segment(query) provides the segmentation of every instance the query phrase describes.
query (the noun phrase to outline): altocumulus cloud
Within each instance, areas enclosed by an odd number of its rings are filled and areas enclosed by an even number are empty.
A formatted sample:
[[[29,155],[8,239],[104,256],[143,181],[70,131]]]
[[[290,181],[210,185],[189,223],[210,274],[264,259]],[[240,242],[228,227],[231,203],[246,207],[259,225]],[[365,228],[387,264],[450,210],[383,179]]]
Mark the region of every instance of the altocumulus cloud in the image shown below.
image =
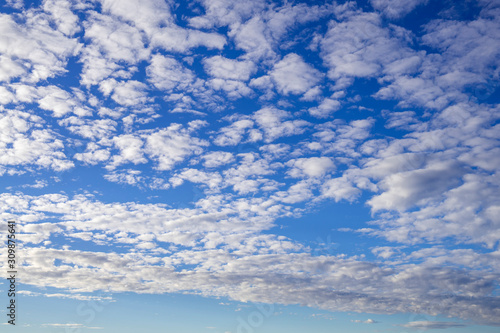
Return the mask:
[[[320,4],[258,1],[240,2],[205,0],[186,6],[163,0],[93,1],[45,0],[31,4],[11,0],[0,9],[0,175],[5,181],[0,194],[0,217],[19,219],[19,237],[23,242],[24,283],[38,289],[57,287],[60,292],[31,294],[85,300],[91,292],[175,293],[180,292],[257,302],[296,304],[343,312],[440,314],[482,324],[500,325],[500,248],[500,107],[498,100],[500,53],[500,9],[494,2],[478,1],[469,14],[442,5],[440,11],[418,19],[418,28],[406,21],[431,4],[424,0],[407,1],[373,0],[360,7],[356,2]],[[356,224],[338,217],[329,227],[364,239],[358,253],[316,255],[300,233],[283,235],[276,225],[293,217],[304,221],[302,232],[314,227],[316,210],[349,205],[370,211]],[[406,328],[429,329],[464,326],[455,322],[408,322]],[[83,327],[78,324],[43,324],[47,327]],[[374,325],[373,319],[354,321]]]

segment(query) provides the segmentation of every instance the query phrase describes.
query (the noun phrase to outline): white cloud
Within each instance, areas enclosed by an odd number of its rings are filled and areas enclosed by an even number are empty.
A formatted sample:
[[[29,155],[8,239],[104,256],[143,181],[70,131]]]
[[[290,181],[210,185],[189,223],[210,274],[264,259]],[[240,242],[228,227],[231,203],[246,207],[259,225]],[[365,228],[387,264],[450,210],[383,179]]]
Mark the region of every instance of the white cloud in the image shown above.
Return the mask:
[[[285,95],[292,94],[300,94],[304,93],[321,81],[323,75],[317,70],[303,60],[302,57],[294,53],[292,53],[285,56],[282,60],[275,64],[270,74],[280,93]]]
[[[146,136],[146,141],[145,150],[157,163],[156,169],[161,170],[170,170],[176,164],[183,161],[187,157],[191,155],[199,155],[204,151],[204,147],[208,146],[208,142],[197,138],[190,135],[190,129],[183,129],[181,125],[177,124],[171,124],[168,128],[159,130]]]
[[[215,189],[219,188],[219,187],[222,182],[222,178],[219,173],[215,172],[206,172],[195,169],[185,169],[175,175],[169,180],[172,185],[175,186],[181,185],[184,180],[191,181],[189,182],[203,184],[207,185],[211,189]]]
[[[13,78],[18,77],[22,75],[26,72],[26,68],[20,64],[11,59],[11,58],[4,55],[0,55],[0,81],[10,81],[12,77]]]
[[[211,49],[222,49],[226,43],[226,39],[221,35],[214,33],[207,33],[196,30],[185,29],[177,27],[167,27],[158,30],[151,37],[153,46],[160,47],[168,51],[186,53],[189,49],[201,46],[204,46]]]
[[[199,28],[210,28],[216,26],[237,25],[243,21],[248,19],[265,8],[265,1],[260,0],[249,2],[236,2],[229,0],[203,0],[202,2],[205,9],[205,14],[201,16],[191,17],[190,19],[190,25]]]
[[[27,188],[42,188],[47,187],[48,183],[46,180],[36,180],[34,184],[29,184],[23,185],[20,187]]]
[[[252,198],[226,201],[221,195],[203,198],[191,209],[170,208],[162,204],[104,203],[87,196],[68,197],[60,194],[49,194],[35,197],[19,194],[0,194],[2,211],[13,211],[22,218],[25,213],[44,213],[38,219],[49,219],[50,223],[28,223],[19,232],[34,231],[43,238],[48,238],[51,233],[62,232],[66,236],[72,233],[92,232],[95,237],[109,235],[109,241],[121,242],[137,249],[134,253],[106,253],[37,247],[25,247],[25,283],[36,286],[57,286],[64,289],[69,288],[76,292],[88,292],[100,289],[113,291],[170,292],[195,290],[203,295],[222,296],[239,301],[246,301],[294,304],[301,300],[303,304],[333,311],[364,311],[390,313],[401,311],[439,313],[486,322],[498,319],[498,308],[492,302],[490,295],[496,276],[436,264],[396,265],[391,267],[340,256],[315,256],[297,251],[301,248],[284,238],[253,233],[272,227],[275,219],[288,213],[287,209],[271,200]],[[204,248],[191,248],[173,252],[155,252],[158,248],[157,242],[169,242],[190,247],[202,243]],[[282,198],[294,202],[308,193],[303,183],[292,189],[291,196]],[[247,168],[255,170],[258,161],[247,155]],[[186,264],[195,265],[195,270],[181,272],[176,270]],[[143,248],[134,246],[139,238],[153,247]],[[467,298],[455,293],[465,287],[463,281],[467,281]],[[151,283],[143,279],[146,268]],[[405,296],[416,301],[407,304]],[[61,260],[59,265],[53,264],[56,259]],[[311,286],[304,290],[304,282]],[[143,223],[145,216],[148,221],[147,226]],[[282,272],[277,278],[275,271]],[[213,274],[217,274],[217,279],[212,279]]]
[[[87,145],[85,152],[81,153],[76,153],[74,156],[75,159],[83,162],[87,164],[94,165],[101,162],[108,160],[110,156],[110,152],[109,149],[100,149],[101,147],[96,144],[92,142]]]
[[[204,59],[205,69],[209,75],[216,78],[245,81],[249,80],[250,76],[254,73],[256,69],[254,63],[249,61],[237,61],[239,60],[225,58],[221,56],[216,56]]]
[[[0,76],[3,80],[8,81],[13,78],[23,75],[22,80],[28,82],[37,82],[65,72],[64,67],[68,57],[72,56],[77,52],[78,46],[76,39],[71,39],[65,36],[61,32],[52,29],[45,15],[34,10],[30,10],[30,16],[23,18],[26,20],[23,25],[17,23],[12,16],[5,14],[0,15],[0,29],[3,33],[0,37],[0,52],[2,63],[0,66]]]
[[[313,192],[314,184],[312,184],[307,181],[301,181],[289,187],[287,191],[280,191],[275,194],[272,198],[278,201],[289,204],[294,204],[308,200],[310,200],[313,196]]]
[[[58,139],[53,131],[42,128],[43,120],[39,117],[26,112],[9,110],[0,110],[0,165],[12,168],[23,165],[33,165],[38,167],[50,169],[58,171],[66,170],[73,167],[73,162],[68,160],[63,151],[64,145],[62,141]]]
[[[230,36],[234,36],[234,40],[237,47],[245,52],[244,58],[248,59],[254,62],[257,62],[262,59],[272,59],[276,57],[276,53],[274,52],[271,39],[266,30],[265,25],[261,17],[255,16],[243,24],[237,26],[230,34]]]
[[[216,78],[217,79],[212,79],[208,81],[208,83],[212,89],[217,90],[221,90],[225,92],[229,98],[236,99],[240,98],[244,96],[248,96],[252,94],[252,90],[246,86],[243,82],[235,80],[227,80]]]
[[[334,168],[334,164],[330,158],[326,157],[312,157],[306,158],[293,159],[285,163],[292,168],[286,173],[292,177],[297,178],[306,176],[311,177],[321,177],[323,176]]]
[[[332,113],[340,109],[341,103],[337,100],[329,98],[324,98],[321,102],[317,107],[310,108],[308,111],[311,115],[316,117],[319,118],[326,118]]]
[[[85,37],[91,40],[90,48],[97,51],[109,61],[124,61],[130,64],[134,64],[143,59],[147,58],[150,51],[145,47],[143,38],[139,29],[131,25],[127,24],[113,16],[99,14],[94,12],[90,18],[85,23]],[[93,66],[90,62],[88,65]]]
[[[52,111],[54,117],[61,117],[73,111],[73,109],[76,105],[76,103],[68,92],[59,88],[55,86],[46,86],[48,87],[43,87],[38,90],[38,93],[41,98],[38,102],[40,108],[47,110]]]
[[[107,0],[101,0],[103,12],[112,14],[128,22],[132,23],[140,29],[150,34],[154,33],[159,26],[171,23],[173,20],[168,4],[164,1],[158,0]]]
[[[322,196],[329,198],[333,198],[337,202],[344,199],[350,202],[354,201],[361,193],[359,189],[353,186],[353,185],[345,176],[338,178],[334,178],[327,181],[325,183],[322,187]]]
[[[235,145],[241,142],[245,133],[247,129],[253,127],[254,123],[250,120],[246,119],[242,119],[234,122],[230,125],[222,128],[219,130],[219,134],[217,136],[214,140],[214,144],[221,146],[228,146]]]
[[[84,138],[91,139],[101,139],[105,138],[112,137],[116,131],[117,123],[110,119],[100,119],[94,120],[78,118],[73,116],[64,119],[58,122],[61,125],[65,127],[70,131],[79,135]]]
[[[142,139],[136,136],[129,134],[125,134],[113,138],[112,140],[114,144],[120,151],[120,155],[113,155],[111,164],[107,165],[108,169],[112,169],[119,165],[132,162],[130,163],[138,164],[147,162],[147,160],[144,156],[144,143]]]
[[[348,19],[343,22],[331,22],[328,30],[321,42],[321,55],[325,63],[329,66],[328,77],[333,80],[339,80],[352,77],[373,77],[381,73],[386,66],[405,58],[414,56],[415,52],[407,47],[407,32],[398,27],[394,27],[390,30],[381,26],[381,18],[375,13],[355,13],[349,13]]]
[[[151,63],[146,70],[149,80],[155,87],[161,90],[186,89],[188,88],[190,84],[195,78],[194,74],[190,70],[186,68],[178,61],[171,57],[166,57],[156,53],[151,59]]]
[[[204,159],[203,165],[208,168],[214,168],[219,167],[223,165],[225,165],[234,161],[234,157],[232,153],[228,152],[218,151],[213,151],[202,156],[203,161]]]
[[[64,0],[45,0],[43,4],[43,9],[47,12],[51,14],[51,19],[53,19],[56,23],[59,31],[68,36],[72,36],[81,30],[78,20],[78,16],[72,12],[72,5],[70,1]]]
[[[147,85],[141,82],[134,80],[117,82],[113,79],[109,80],[101,83],[100,89],[105,95],[109,95],[112,91],[111,97],[114,101],[121,105],[128,106],[133,106],[145,103],[149,101],[148,95],[147,91],[148,89]],[[109,89],[106,83],[109,83]]]
[[[104,175],[104,178],[109,181],[123,184],[134,185],[138,184],[143,182],[143,178],[144,177],[140,176],[141,172],[137,170],[133,170],[130,169],[126,170],[121,170],[120,172],[114,171],[109,174]]]
[[[293,116],[288,112],[271,107],[266,107],[254,112],[253,118],[260,128],[263,130],[266,142],[272,142],[278,138],[296,135],[304,133],[306,129],[310,124],[306,121],[301,119],[289,120]]]
[[[370,2],[375,9],[381,11],[385,15],[390,18],[397,19],[403,17],[409,13],[417,7],[417,6],[424,5],[429,1],[427,0],[411,0],[402,2],[394,0],[370,0]]]
[[[323,149],[322,153],[331,153],[342,154],[349,158],[352,158],[360,155],[357,148],[362,142],[370,136],[371,129],[374,123],[374,119],[370,118],[365,119],[354,120],[347,124],[344,121],[336,120],[316,125],[317,132],[313,134],[313,137],[318,140]]]

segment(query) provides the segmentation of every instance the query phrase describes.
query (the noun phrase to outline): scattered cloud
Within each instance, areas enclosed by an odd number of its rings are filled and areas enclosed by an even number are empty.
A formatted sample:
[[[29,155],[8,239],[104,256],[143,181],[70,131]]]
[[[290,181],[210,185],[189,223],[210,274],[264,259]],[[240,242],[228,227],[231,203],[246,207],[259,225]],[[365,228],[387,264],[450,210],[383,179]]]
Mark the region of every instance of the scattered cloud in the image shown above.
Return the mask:
[[[500,46],[499,8],[487,1],[478,1],[465,17],[460,6],[448,2],[373,0],[362,6],[354,2],[323,4],[256,1],[202,0],[184,6],[160,0],[45,1],[27,6],[24,2],[10,0],[0,11],[0,175],[5,181],[0,197],[0,216],[22,220],[18,231],[23,240],[24,282],[35,290],[21,295],[97,301],[96,290],[143,293],[191,293],[243,302],[297,304],[339,312],[440,314],[455,319],[445,322],[413,321],[401,326],[418,330],[464,327],[460,320],[496,326],[500,317],[498,248],[500,200],[500,135],[498,93]],[[317,255],[307,239],[324,217],[330,230],[346,232],[356,241],[356,250]],[[101,329],[63,322],[43,324],[47,327]],[[352,323],[376,324],[374,319],[358,319]],[[35,288],[60,288],[50,294]],[[326,219],[324,207],[336,212]],[[419,17],[411,25],[405,18]]]

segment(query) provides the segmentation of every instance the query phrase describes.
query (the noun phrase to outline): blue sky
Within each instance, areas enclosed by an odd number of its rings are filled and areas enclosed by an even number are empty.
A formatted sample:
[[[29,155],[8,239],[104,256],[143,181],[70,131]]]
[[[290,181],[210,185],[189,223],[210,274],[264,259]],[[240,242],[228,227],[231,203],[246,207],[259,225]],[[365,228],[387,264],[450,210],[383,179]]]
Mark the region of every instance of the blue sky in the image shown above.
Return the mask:
[[[500,89],[500,6],[494,1],[378,0],[342,2],[318,1],[256,1],[202,0],[185,2],[156,0],[59,0],[34,1],[7,0],[0,7],[0,209],[2,220],[17,219],[19,272],[17,326],[1,328],[26,332],[211,332],[215,333],[276,332],[496,332],[500,323],[500,218]],[[1,284],[1,301],[7,305],[6,284]],[[6,262],[0,262],[2,273],[7,274]]]

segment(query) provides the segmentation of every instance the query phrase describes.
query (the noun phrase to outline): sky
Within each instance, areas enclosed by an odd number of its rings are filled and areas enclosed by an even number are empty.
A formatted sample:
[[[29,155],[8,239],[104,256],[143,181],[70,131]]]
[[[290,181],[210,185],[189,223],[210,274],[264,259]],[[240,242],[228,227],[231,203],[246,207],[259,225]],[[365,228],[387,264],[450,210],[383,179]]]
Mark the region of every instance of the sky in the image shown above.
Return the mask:
[[[243,1],[221,0],[49,0],[41,1],[5,0],[0,5],[0,213],[2,222],[0,303],[1,331],[30,332],[271,333],[498,332],[500,321],[500,2],[492,0]],[[16,220],[17,264],[16,327],[7,324],[7,223],[10,218]]]

